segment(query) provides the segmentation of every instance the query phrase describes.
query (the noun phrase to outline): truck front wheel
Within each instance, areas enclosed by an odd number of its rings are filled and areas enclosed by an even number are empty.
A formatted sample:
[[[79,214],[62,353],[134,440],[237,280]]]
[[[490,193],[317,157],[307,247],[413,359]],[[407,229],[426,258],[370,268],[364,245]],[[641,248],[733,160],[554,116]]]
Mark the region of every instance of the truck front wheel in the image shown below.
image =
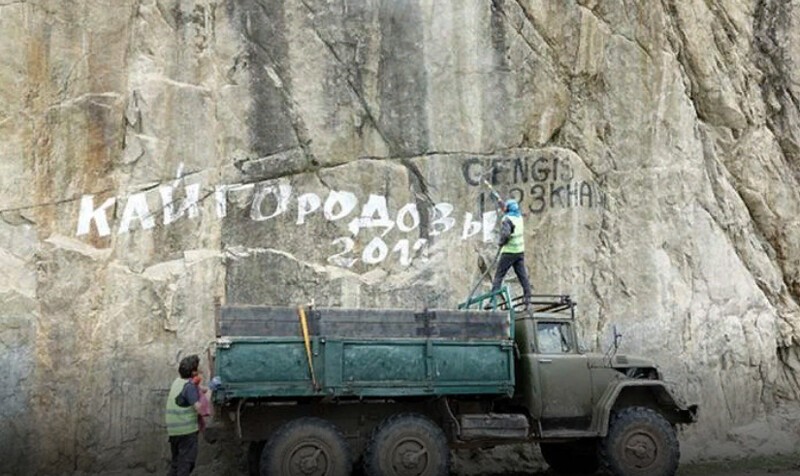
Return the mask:
[[[444,433],[434,422],[422,415],[411,413],[401,413],[387,418],[374,430],[364,455],[364,472],[368,476],[447,476],[449,472],[449,461],[450,453]]]
[[[597,451],[597,441],[593,439],[561,443],[539,443],[543,458],[553,471],[561,475],[592,474],[596,472],[599,466]]]
[[[608,434],[600,443],[600,454],[603,465],[607,471],[616,476],[673,476],[677,470],[680,454],[676,433],[668,421],[656,411],[643,407],[628,407],[614,414],[611,420]]]
[[[268,440],[261,454],[260,476],[336,476],[349,475],[352,470],[352,459],[349,446],[336,426],[324,420],[317,418],[306,417],[293,420],[281,426]]]

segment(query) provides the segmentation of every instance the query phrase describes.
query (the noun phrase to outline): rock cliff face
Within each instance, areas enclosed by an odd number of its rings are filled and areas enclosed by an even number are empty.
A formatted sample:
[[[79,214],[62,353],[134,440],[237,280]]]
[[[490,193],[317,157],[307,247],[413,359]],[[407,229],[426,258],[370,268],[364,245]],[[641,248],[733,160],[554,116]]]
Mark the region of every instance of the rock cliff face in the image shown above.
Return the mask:
[[[552,0],[74,0],[0,0],[0,369],[0,474],[161,470],[167,455],[162,419],[163,398],[181,355],[204,352],[214,335],[214,300],[243,303],[421,307],[454,305],[479,275],[476,260],[493,256],[496,219],[480,180],[519,199],[526,215],[527,260],[536,291],[574,294],[579,303],[581,335],[591,348],[605,349],[612,324],[624,333],[622,351],[654,358],[686,398],[702,405],[701,421],[682,435],[686,459],[795,449],[800,437],[800,190],[800,3],[796,0]]]

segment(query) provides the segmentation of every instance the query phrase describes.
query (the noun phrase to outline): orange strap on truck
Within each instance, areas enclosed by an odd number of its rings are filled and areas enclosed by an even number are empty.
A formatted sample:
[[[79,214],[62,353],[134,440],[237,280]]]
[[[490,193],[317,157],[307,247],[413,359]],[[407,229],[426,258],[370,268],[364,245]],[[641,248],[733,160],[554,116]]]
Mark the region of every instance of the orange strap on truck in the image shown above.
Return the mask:
[[[312,357],[309,332],[306,314],[304,306],[298,306],[298,313],[300,321],[308,363],[314,389],[318,389],[318,385],[316,380]]]

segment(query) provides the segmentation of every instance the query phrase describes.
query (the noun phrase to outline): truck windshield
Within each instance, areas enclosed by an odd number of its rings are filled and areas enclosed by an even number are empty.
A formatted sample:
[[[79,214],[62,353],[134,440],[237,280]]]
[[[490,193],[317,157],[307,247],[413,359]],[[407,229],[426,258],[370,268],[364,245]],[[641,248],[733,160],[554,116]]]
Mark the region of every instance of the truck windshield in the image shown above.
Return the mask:
[[[539,350],[540,353],[549,354],[570,353],[574,347],[569,329],[569,323],[557,322],[541,322],[537,324],[537,331]]]

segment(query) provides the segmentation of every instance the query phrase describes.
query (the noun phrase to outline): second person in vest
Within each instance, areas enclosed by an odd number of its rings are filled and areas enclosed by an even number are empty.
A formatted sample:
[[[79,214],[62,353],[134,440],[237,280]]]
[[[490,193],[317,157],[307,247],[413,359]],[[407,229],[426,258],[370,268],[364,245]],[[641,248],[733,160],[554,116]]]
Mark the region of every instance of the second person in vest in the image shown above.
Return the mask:
[[[198,433],[200,428],[198,422],[198,415],[202,413],[202,406],[200,402],[200,390],[193,380],[199,373],[199,357],[191,354],[180,361],[178,371],[180,376],[174,380],[169,390],[166,402],[166,423],[172,457],[168,476],[189,476],[195,466],[198,453]]]
[[[499,260],[492,284],[492,292],[499,289],[507,272],[512,266],[523,289],[525,310],[529,307],[531,292],[530,284],[524,260],[524,225],[518,204],[515,200],[512,199],[499,203],[504,214],[501,224],[499,243],[501,247]]]

